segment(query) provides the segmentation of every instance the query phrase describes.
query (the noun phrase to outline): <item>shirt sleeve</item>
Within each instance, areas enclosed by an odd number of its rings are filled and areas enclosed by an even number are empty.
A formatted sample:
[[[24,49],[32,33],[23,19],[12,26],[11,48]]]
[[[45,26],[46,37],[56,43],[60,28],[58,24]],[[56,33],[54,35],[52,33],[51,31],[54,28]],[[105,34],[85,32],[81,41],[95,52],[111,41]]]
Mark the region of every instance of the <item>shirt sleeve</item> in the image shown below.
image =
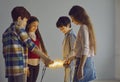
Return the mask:
[[[74,55],[74,46],[76,38],[75,34],[73,33],[71,34],[70,35],[70,42],[69,40],[70,44],[70,52],[69,57],[75,56]],[[74,66],[75,62],[73,61],[71,61],[70,66]]]
[[[89,35],[87,26],[84,25],[82,28],[82,33],[83,45],[83,55],[87,55],[88,57],[89,53]]]
[[[71,50],[70,54],[73,54],[75,41],[76,40],[76,36],[73,34],[70,35],[70,41],[69,39],[70,44],[70,48]]]
[[[30,38],[25,30],[26,29],[17,29],[17,32],[23,42],[27,45],[28,49],[32,51],[35,46],[35,45]]]

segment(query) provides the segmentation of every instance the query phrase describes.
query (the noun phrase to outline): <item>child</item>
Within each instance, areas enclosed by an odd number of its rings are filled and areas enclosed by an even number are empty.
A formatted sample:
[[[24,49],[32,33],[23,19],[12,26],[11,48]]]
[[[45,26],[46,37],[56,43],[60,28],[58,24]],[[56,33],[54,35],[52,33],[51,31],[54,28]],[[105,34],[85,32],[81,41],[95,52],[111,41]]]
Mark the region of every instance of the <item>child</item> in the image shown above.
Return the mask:
[[[57,28],[62,32],[63,32],[65,36],[63,42],[63,46],[62,44],[63,48],[63,58],[64,60],[68,58],[72,52],[74,44],[76,37],[72,29],[71,28],[71,23],[70,19],[66,16],[61,16],[58,20],[56,24]],[[72,62],[71,63],[68,67],[65,67],[65,69],[64,82],[72,82],[73,78],[74,66],[74,61]]]
[[[76,66],[75,71],[74,78],[73,82],[88,82],[92,80],[96,79],[96,72],[94,67],[93,56],[95,56],[96,52],[96,41],[93,28],[92,24],[88,15],[83,7],[79,6],[75,5],[77,6],[74,6],[70,9],[69,14],[71,18],[73,23],[77,25],[80,25],[80,28],[78,32],[75,45],[74,52],[73,56],[69,57],[67,61],[70,61],[76,58]]]
[[[38,24],[39,26],[39,22],[38,18],[37,18],[33,16],[32,15],[28,21],[27,20],[26,31],[31,39],[40,49],[42,51],[46,54],[47,54],[47,52],[44,45],[41,35],[39,31]],[[39,69],[40,57],[36,54],[32,52],[29,50],[28,51],[28,61],[29,75],[28,74],[27,82],[36,82],[39,71]]]
[[[9,27],[7,28],[3,34],[2,38],[3,46],[3,54],[5,61],[6,71],[5,76],[6,74],[6,78],[8,78],[8,82],[26,82],[26,76],[28,68],[27,66],[27,62],[28,58],[27,60],[28,52],[26,51],[30,50],[35,53],[39,56],[43,58],[45,60],[46,64],[54,63],[53,62],[49,57],[44,55],[44,54],[31,40],[28,36],[28,35],[25,30],[26,25],[27,21],[30,17],[30,13],[22,6],[18,6],[14,8],[13,9],[11,13],[11,14],[13,21]]]

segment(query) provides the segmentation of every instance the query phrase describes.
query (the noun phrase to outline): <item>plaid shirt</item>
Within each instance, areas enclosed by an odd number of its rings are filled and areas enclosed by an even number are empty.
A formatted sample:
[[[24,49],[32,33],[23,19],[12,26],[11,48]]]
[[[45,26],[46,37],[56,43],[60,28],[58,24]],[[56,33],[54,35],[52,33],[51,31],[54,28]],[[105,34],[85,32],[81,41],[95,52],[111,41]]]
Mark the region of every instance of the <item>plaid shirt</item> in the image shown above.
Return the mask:
[[[35,47],[35,45],[28,36],[25,30],[23,29],[16,29],[15,25],[13,22],[10,27],[4,32],[2,37],[3,47],[3,55],[5,60],[6,72],[6,77],[12,76],[16,76],[24,73],[24,68],[28,67],[27,66],[28,49],[31,50]]]

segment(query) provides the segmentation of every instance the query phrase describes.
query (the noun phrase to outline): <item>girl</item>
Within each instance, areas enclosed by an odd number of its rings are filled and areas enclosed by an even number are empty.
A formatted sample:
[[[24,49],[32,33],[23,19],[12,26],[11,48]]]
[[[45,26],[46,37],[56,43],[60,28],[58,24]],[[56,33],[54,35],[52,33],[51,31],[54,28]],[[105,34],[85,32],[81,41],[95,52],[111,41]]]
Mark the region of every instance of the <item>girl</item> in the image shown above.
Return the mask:
[[[69,14],[71,18],[73,23],[77,25],[80,25],[80,28],[78,32],[76,41],[74,49],[74,55],[69,58],[68,58],[67,62],[68,60],[72,61],[71,60],[76,58],[76,66],[74,74],[74,78],[73,82],[88,82],[95,79],[96,78],[96,74],[92,57],[95,56],[96,52],[96,43],[93,27],[91,23],[90,19],[84,8],[80,7],[82,6],[75,5],[77,6],[74,6],[70,9]]]
[[[44,44],[40,33],[38,27],[39,21],[36,17],[32,16],[31,16],[27,23],[26,28],[26,30],[29,36],[32,40],[39,48],[39,49],[45,53],[46,55],[47,53],[47,52],[44,46]],[[27,52],[29,52],[28,55],[28,62],[29,74],[27,80],[27,82],[36,82],[39,71],[39,67],[40,57],[39,56],[35,54],[30,51]]]

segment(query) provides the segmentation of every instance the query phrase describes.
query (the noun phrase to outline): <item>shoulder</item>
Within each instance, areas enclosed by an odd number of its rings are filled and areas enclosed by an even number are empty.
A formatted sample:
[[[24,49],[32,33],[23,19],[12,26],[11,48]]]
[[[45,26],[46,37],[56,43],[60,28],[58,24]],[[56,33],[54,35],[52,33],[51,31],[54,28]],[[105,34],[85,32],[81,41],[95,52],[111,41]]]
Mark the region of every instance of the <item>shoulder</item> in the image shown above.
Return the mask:
[[[14,33],[12,30],[12,28],[8,27],[10,28],[8,28],[4,31],[3,36],[8,36],[9,34],[9,36]]]
[[[82,25],[81,28],[83,30],[88,30],[88,29],[87,25]]]
[[[69,37],[73,36],[76,37],[75,33],[72,28],[69,33]]]
[[[88,33],[88,29],[87,25],[82,25],[80,29],[80,32],[83,33]]]
[[[69,33],[71,35],[75,35],[75,33],[72,28]]]

